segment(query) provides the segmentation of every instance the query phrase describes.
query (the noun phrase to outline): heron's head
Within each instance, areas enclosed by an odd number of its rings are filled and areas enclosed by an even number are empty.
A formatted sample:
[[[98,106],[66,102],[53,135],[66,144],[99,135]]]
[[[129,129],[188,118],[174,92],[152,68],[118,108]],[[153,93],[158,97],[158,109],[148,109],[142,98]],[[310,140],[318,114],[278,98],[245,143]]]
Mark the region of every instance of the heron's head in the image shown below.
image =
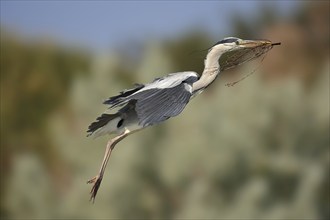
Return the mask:
[[[229,51],[233,51],[243,49],[251,49],[265,45],[270,45],[268,46],[276,45],[278,44],[272,44],[272,42],[268,40],[244,40],[239,38],[233,37],[227,37],[220,41],[219,41],[211,47],[209,51],[218,51],[222,53],[228,52]]]
[[[238,65],[256,58],[264,54],[270,50],[274,45],[280,45],[280,43],[273,43],[268,40],[244,40],[239,38],[233,37],[227,37],[213,45],[209,50],[209,55],[215,57],[219,58],[221,68],[222,70],[231,68]]]

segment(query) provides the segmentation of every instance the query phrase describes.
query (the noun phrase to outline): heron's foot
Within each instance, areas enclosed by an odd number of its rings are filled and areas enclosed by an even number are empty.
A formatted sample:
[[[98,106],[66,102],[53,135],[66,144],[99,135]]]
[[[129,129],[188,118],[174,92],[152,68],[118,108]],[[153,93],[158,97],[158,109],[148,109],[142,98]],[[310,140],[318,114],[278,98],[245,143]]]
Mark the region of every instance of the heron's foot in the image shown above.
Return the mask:
[[[96,195],[101,184],[102,178],[100,175],[98,175],[87,181],[88,184],[93,184],[93,186],[90,192],[91,195],[90,200],[91,201],[94,203]]]
[[[99,177],[99,175],[96,176],[87,181],[87,184],[91,184],[96,182],[96,181]]]

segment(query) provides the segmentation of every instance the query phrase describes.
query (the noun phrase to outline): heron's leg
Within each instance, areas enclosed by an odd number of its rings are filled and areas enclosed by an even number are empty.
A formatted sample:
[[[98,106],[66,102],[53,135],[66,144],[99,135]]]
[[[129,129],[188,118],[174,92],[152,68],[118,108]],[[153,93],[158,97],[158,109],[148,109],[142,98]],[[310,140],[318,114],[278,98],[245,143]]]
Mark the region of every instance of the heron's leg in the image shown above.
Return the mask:
[[[107,144],[106,150],[104,156],[98,175],[86,182],[90,184],[94,184],[90,192],[91,193],[91,197],[90,200],[94,202],[97,192],[100,186],[101,182],[103,178],[104,172],[108,162],[111,155],[111,153],[117,143],[118,143],[130,134],[130,132],[128,129],[124,129],[126,130],[121,134],[109,140]]]

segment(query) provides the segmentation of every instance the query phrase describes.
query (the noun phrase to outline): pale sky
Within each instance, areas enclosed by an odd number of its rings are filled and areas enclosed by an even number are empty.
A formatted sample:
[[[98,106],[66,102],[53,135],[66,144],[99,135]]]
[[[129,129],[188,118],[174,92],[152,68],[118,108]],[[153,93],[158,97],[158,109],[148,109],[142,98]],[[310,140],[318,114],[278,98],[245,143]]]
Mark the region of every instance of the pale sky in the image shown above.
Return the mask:
[[[161,39],[175,36],[198,27],[204,30],[216,39],[220,39],[226,36],[230,33],[231,20],[234,15],[238,14],[251,19],[259,13],[261,4],[272,4],[281,14],[286,15],[290,13],[297,5],[297,1],[252,1],[135,1],[29,1],[7,1],[1,0],[1,26],[6,27],[18,32],[22,35],[31,37],[38,36],[50,36],[60,42],[80,44],[93,50],[101,50],[105,48],[110,48],[118,44],[136,40],[140,41],[149,38]]]

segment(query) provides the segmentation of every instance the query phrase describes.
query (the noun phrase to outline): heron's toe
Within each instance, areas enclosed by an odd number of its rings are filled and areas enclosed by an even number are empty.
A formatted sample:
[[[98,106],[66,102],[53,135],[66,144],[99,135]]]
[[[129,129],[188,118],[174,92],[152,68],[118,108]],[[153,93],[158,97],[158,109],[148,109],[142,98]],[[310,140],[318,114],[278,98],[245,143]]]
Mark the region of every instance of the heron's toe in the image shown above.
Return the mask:
[[[100,178],[98,174],[97,176],[96,176],[91,179],[87,181],[87,184],[93,184],[94,183]]]

